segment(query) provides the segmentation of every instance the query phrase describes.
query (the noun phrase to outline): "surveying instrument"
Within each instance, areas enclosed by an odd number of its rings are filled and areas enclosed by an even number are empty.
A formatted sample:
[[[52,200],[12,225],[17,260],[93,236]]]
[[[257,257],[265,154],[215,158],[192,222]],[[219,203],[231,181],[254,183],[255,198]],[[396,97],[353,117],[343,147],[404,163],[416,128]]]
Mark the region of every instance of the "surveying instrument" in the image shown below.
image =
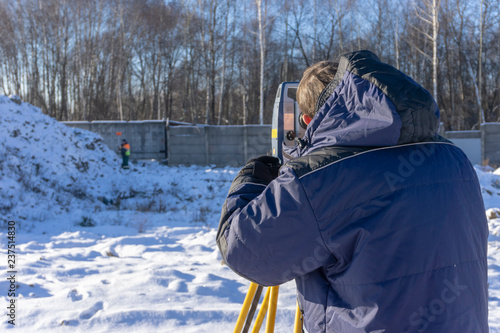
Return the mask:
[[[303,137],[305,132],[306,127],[301,119],[302,115],[299,109],[296,99],[296,93],[299,82],[282,82],[278,89],[273,109],[272,128],[271,138],[272,144],[272,155],[278,158],[283,164],[283,146],[292,148],[295,144],[295,140]],[[274,332],[279,290],[279,286],[274,286],[268,287],[256,318],[253,329],[249,331],[260,300],[261,295],[264,287],[252,282],[243,303],[234,331],[234,333],[256,333],[260,331],[263,321],[267,314],[265,333],[270,333]],[[302,313],[297,302],[293,333],[303,333],[303,318]]]
[[[302,139],[305,133],[307,126],[307,124],[310,119],[304,123],[304,116],[297,105],[296,95],[299,82],[284,82],[279,85],[273,109],[272,128],[271,138],[272,148],[272,155],[280,159],[281,163],[284,163],[283,156],[287,152],[284,152],[284,147],[292,148],[297,144],[297,140]]]

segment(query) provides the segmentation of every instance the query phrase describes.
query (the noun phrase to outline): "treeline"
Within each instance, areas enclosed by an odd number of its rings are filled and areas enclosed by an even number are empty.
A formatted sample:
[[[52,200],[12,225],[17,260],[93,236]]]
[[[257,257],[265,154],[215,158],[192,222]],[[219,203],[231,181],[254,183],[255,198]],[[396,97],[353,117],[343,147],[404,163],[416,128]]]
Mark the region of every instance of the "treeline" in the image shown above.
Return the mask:
[[[233,124],[270,123],[275,93],[280,82],[298,80],[306,67],[320,60],[333,59],[343,53],[359,49],[370,49],[379,55],[381,59],[399,68],[427,88],[438,100],[446,130],[476,129],[479,121],[500,121],[500,2],[496,0],[247,0],[175,0],[0,0],[0,93],[17,95],[59,120],[87,120],[118,119],[128,120],[168,118],[192,123]]]

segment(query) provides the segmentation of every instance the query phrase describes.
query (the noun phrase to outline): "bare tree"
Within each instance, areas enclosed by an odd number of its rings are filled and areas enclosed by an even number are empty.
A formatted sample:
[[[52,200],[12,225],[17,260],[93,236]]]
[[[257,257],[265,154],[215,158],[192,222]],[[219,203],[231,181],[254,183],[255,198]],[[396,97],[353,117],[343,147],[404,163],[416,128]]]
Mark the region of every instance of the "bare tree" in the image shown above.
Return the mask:
[[[435,100],[438,101],[438,56],[437,52],[438,42],[439,20],[439,14],[440,0],[423,0],[419,1],[413,1],[413,7],[415,11],[415,14],[424,25],[430,27],[431,33],[427,32],[427,28],[420,28],[414,25],[414,28],[428,40],[432,43],[432,56],[428,55],[425,50],[417,49],[421,54],[432,62],[432,72],[433,94]]]
[[[224,124],[269,122],[276,88],[282,80],[298,80],[306,67],[319,60],[332,59],[343,52],[364,48],[372,49],[385,61],[392,63],[431,91],[438,100],[446,127],[452,129],[469,129],[481,122],[500,119],[500,10],[497,0],[369,0],[359,4],[354,0],[296,0],[273,2],[262,0],[235,2],[227,0],[179,0],[167,2],[160,0],[0,0],[0,93],[19,95],[59,120],[128,119],[168,118],[185,121]]]
[[[265,60],[266,45],[265,34],[265,22],[267,18],[267,5],[262,14],[262,0],[255,0],[258,14],[259,37],[260,57],[260,90],[259,119],[259,123],[263,125],[264,103],[264,82]]]
[[[228,12],[225,16],[225,23],[222,43],[223,43],[222,65],[221,82],[219,98],[219,104],[218,117],[217,124],[220,125],[221,123],[223,105],[223,101],[225,85],[226,58],[227,53],[228,35],[228,24],[229,14],[230,2],[231,1],[227,0],[226,5]]]

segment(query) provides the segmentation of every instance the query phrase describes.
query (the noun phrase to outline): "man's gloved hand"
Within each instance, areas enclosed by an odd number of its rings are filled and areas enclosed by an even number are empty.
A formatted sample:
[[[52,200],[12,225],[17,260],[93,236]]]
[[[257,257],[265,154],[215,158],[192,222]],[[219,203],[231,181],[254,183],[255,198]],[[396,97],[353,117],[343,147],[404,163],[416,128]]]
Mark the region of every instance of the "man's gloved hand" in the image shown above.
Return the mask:
[[[278,177],[279,169],[281,165],[278,158],[271,156],[261,156],[256,158],[250,159],[245,166],[241,169],[239,173],[233,182],[233,185],[249,182],[262,184],[267,185],[273,180]]]
[[[253,165],[252,176],[267,183],[269,183],[273,180],[279,176],[279,170],[281,166],[279,159],[273,156],[259,156],[261,157],[254,158],[248,161],[247,165]]]

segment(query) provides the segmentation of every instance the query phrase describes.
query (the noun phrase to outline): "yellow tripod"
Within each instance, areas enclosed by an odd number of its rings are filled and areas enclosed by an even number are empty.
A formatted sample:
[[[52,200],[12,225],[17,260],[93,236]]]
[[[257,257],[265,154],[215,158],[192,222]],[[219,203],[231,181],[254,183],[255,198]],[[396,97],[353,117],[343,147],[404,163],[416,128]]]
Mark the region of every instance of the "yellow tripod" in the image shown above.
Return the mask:
[[[234,333],[248,333],[263,289],[263,287],[252,282],[247,293],[234,330]],[[252,333],[258,333],[260,329],[267,311],[266,329],[264,333],[273,333],[275,324],[277,304],[278,300],[279,286],[275,286],[273,287],[268,287],[262,303],[261,308],[256,318],[255,324]],[[301,312],[297,303],[294,327],[294,333],[302,333],[303,320]]]

